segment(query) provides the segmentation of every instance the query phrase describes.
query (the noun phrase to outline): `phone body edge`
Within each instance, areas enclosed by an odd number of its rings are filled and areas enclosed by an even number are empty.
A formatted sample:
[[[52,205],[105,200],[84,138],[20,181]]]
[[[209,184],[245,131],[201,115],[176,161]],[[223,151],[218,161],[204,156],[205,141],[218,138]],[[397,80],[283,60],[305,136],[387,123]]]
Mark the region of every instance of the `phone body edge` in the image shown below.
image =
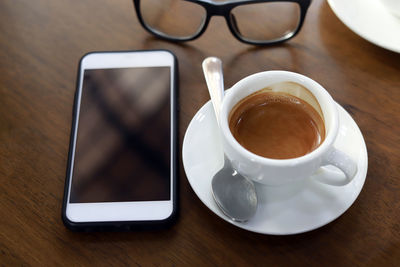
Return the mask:
[[[85,232],[98,231],[118,231],[141,230],[150,230],[163,229],[171,226],[178,219],[178,210],[179,170],[178,172],[179,161],[179,104],[178,62],[176,56],[171,51],[164,49],[154,49],[150,50],[134,50],[112,51],[93,51],[85,54],[79,59],[74,97],[72,116],[72,123],[70,133],[70,138],[67,163],[66,174],[63,197],[61,218],[65,227],[73,231],[81,231]],[[99,53],[116,53],[139,52],[150,52],[153,51],[163,51],[169,53],[173,58],[173,81],[171,91],[174,96],[174,102],[170,126],[173,127],[171,148],[172,150],[172,185],[171,183],[172,191],[171,197],[172,203],[172,213],[166,218],[161,220],[141,221],[123,221],[101,222],[74,222],[69,219],[66,212],[67,208],[69,193],[69,186],[71,177],[71,165],[73,158],[73,152],[75,140],[74,134],[77,126],[77,115],[78,97],[82,67],[82,62],[87,55]]]

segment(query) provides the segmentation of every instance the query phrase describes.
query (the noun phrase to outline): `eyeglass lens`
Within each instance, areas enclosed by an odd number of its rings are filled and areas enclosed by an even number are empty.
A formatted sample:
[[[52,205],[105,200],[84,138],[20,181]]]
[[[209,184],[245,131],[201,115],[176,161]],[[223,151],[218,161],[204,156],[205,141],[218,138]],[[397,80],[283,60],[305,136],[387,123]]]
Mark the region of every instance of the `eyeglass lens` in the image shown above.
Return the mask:
[[[174,38],[188,38],[195,35],[203,26],[207,14],[205,9],[200,5],[188,1],[176,0],[140,0],[140,10],[144,21],[146,25],[160,34]]]
[[[297,3],[289,2],[267,2],[263,3],[258,3],[241,5],[232,9],[230,19],[231,19],[231,23],[241,37],[250,41],[266,41],[279,39],[285,37],[289,37],[297,28],[300,22],[300,7]]]

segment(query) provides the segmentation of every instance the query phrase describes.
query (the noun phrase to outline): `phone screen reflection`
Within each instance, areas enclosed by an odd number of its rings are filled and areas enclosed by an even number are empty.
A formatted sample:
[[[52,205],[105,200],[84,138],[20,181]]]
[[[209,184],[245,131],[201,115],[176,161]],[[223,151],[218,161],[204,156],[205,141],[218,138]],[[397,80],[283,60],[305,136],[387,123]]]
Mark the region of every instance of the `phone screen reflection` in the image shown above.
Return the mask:
[[[170,194],[170,75],[170,67],[150,67],[146,68],[96,69],[84,71],[75,153],[72,176],[70,203],[141,201],[170,200]]]

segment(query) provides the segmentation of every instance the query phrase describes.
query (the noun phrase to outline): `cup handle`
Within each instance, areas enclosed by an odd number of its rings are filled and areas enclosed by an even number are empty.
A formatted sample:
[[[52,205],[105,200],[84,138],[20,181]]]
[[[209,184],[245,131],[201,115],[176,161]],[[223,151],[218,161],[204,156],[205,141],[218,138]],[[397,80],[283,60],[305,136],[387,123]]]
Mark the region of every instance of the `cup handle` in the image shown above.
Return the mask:
[[[343,152],[333,147],[328,154],[323,158],[322,166],[327,165],[332,165],[340,169],[345,175],[345,179],[338,179],[337,176],[325,177],[321,176],[315,179],[319,181],[319,182],[330,185],[338,186],[342,186],[346,185],[352,181],[355,176],[357,172],[357,166],[356,162]]]

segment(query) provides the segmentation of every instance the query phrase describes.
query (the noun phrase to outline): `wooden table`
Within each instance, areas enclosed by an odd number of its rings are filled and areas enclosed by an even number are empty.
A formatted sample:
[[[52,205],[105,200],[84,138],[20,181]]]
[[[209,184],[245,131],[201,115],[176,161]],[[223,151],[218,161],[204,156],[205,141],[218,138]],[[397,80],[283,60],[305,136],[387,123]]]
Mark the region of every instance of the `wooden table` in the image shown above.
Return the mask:
[[[359,37],[342,24],[323,0],[313,1],[302,30],[297,37],[283,45],[259,48],[240,43],[231,35],[223,18],[214,18],[205,34],[198,40],[183,44],[169,43],[150,36],[138,23],[131,1],[115,0],[60,1],[42,0],[2,0],[0,6],[0,265],[10,266],[21,265],[92,265],[96,266],[123,265],[191,265],[195,266],[210,265],[230,266],[236,265],[285,266],[297,265],[400,266],[400,54],[381,49]],[[292,236],[272,236],[257,234],[240,229],[219,218],[202,203],[191,188],[180,162],[180,216],[176,224],[168,230],[152,232],[92,233],[74,233],[65,228],[61,220],[61,209],[72,115],[72,108],[78,62],[81,56],[89,51],[151,49],[169,49],[177,55],[180,68],[180,111],[179,137],[181,144],[187,127],[194,114],[209,98],[201,68],[201,61],[208,56],[218,56],[224,61],[225,83],[228,87],[247,75],[264,70],[280,69],[299,72],[316,80],[328,89],[331,94],[354,118],[363,133],[368,150],[369,166],[364,188],[355,203],[337,220],[317,230]]]

